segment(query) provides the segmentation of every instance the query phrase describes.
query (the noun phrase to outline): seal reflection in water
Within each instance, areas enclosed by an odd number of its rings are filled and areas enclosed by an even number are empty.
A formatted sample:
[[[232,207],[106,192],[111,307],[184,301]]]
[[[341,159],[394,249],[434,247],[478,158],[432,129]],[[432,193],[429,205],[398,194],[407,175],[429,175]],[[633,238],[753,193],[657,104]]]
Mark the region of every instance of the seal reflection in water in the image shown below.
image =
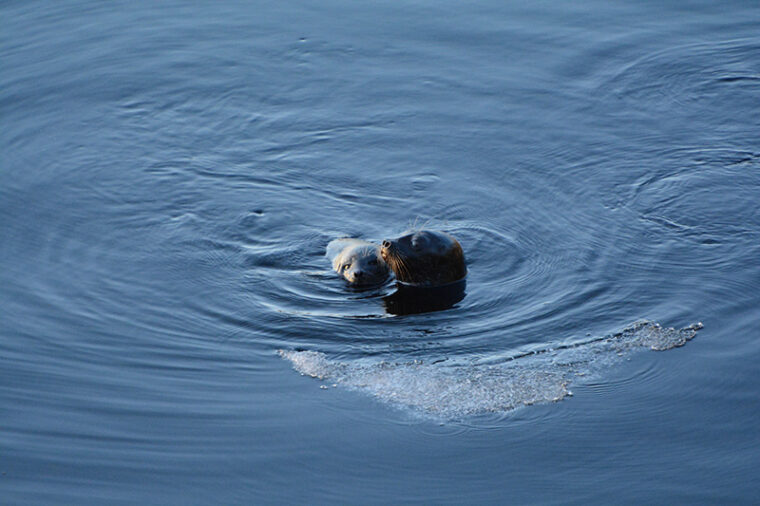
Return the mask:
[[[458,241],[448,234],[435,231],[421,230],[403,236],[394,240],[384,240],[381,249],[381,256],[393,272],[398,282],[397,292],[384,298],[386,312],[393,314],[409,314],[448,309],[464,298],[467,272],[463,251]]]
[[[334,270],[342,275],[353,286],[367,286],[379,284],[386,280],[389,274],[388,266],[381,256],[379,246],[369,242],[357,239],[337,239],[330,242],[327,247],[327,256],[331,257]]]

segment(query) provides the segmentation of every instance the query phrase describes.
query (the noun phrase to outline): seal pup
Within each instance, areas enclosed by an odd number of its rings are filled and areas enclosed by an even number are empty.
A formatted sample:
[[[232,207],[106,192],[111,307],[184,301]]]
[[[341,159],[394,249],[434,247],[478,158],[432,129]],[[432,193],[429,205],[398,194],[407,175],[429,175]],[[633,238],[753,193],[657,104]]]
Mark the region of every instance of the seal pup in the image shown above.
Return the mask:
[[[381,257],[392,271],[399,282],[408,285],[424,287],[434,287],[448,284],[464,279],[467,273],[463,251],[458,241],[450,235],[439,231],[419,230],[407,234],[395,239],[385,239],[380,250]]]
[[[327,246],[326,255],[332,258],[333,269],[340,274],[351,284],[355,286],[363,286],[379,284],[386,280],[389,275],[388,266],[381,256],[379,246],[365,240],[344,238],[331,241]]]

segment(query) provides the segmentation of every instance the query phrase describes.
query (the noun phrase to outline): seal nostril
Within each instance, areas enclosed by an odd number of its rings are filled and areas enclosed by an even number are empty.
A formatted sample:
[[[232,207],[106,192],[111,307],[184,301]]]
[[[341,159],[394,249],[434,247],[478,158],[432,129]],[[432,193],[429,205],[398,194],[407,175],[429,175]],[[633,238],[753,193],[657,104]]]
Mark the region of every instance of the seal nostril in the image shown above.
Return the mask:
[[[382,246],[385,248],[390,248],[391,244],[392,243],[388,240],[384,240],[382,243]]]

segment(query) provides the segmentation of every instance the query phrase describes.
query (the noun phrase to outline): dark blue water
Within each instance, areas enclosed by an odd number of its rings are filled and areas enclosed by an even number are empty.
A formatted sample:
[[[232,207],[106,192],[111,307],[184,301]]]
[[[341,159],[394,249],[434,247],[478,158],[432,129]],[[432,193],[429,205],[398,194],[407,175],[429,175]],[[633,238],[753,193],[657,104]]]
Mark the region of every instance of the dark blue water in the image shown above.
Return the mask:
[[[749,504],[758,500],[760,312],[760,8],[756,2],[386,2],[376,5],[330,0],[310,3],[122,2],[4,2],[0,10],[0,495],[2,504],[505,503],[558,504]],[[350,290],[331,269],[324,247],[337,236],[378,241],[420,226],[447,231],[461,240],[468,262],[467,296],[450,310],[403,316],[387,314],[382,299],[393,286],[367,292]]]

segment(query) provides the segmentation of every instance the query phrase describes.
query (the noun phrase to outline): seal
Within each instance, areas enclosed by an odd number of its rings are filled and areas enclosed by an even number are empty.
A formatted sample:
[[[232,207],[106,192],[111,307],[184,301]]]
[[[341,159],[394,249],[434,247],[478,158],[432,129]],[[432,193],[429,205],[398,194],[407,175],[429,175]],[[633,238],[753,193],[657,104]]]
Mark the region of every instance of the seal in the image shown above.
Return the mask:
[[[450,235],[442,232],[427,230],[419,230],[402,236],[396,239],[387,239],[383,241],[380,251],[382,258],[393,272],[397,280],[401,283],[414,286],[433,287],[444,285],[464,279],[467,273],[463,251],[458,241]]]
[[[332,263],[334,270],[342,275],[351,285],[362,286],[380,284],[389,276],[388,266],[381,256],[379,246],[370,242],[357,239],[337,239],[330,242],[327,247],[327,256],[332,258]]]

